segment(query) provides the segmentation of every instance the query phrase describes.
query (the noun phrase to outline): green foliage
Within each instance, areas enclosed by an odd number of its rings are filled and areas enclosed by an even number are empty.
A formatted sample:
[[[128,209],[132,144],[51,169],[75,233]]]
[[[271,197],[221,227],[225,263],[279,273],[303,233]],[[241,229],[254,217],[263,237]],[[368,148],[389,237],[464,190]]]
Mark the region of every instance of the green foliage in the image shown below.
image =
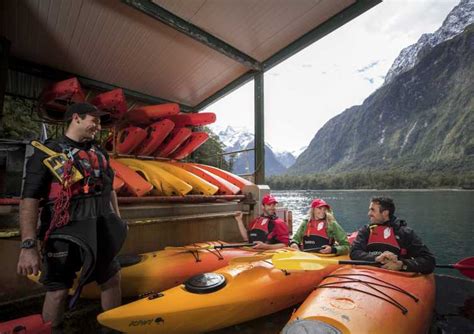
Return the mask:
[[[3,112],[3,118],[2,125],[0,128],[0,138],[6,139],[27,140],[37,139],[41,132],[41,123],[34,120],[33,116],[34,108],[34,101],[25,99],[8,96],[5,96]]]
[[[401,170],[390,170],[388,171],[372,171],[334,174],[326,173],[299,175],[282,175],[267,177],[266,182],[272,189],[279,190],[310,190],[341,189],[415,189],[438,188],[459,188],[474,189],[474,172],[457,173],[425,172],[408,172]]]
[[[192,160],[198,163],[209,165],[224,169],[228,171],[232,171],[232,166],[233,160],[231,159],[228,161],[224,159],[222,155],[224,152],[224,144],[220,141],[219,137],[215,134],[207,126],[203,130],[209,134],[209,139],[199,148],[192,154]]]

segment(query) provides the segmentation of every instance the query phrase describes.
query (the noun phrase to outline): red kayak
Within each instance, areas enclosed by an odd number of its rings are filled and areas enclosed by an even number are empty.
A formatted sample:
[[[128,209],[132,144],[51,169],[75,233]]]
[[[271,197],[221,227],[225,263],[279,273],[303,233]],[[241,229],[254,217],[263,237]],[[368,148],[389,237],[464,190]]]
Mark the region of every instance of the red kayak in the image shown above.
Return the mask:
[[[123,117],[127,110],[127,105],[125,96],[122,89],[118,88],[98,95],[90,102],[93,104],[99,109],[110,113],[109,117],[103,119],[102,124],[104,126],[110,125]]]
[[[147,131],[141,128],[132,126],[126,128],[119,131],[117,138],[117,145],[116,152],[122,154],[130,154],[134,149],[138,147],[143,140],[147,137]]]
[[[3,334],[25,333],[28,334],[48,334],[52,333],[51,322],[45,322],[40,314],[35,314],[37,315],[33,315],[20,318],[1,323],[0,324],[0,333]]]
[[[167,118],[174,122],[176,127],[195,126],[202,126],[214,123],[216,121],[216,117],[215,113],[205,112],[201,113],[183,113],[173,116]]]
[[[39,101],[39,108],[41,116],[50,120],[57,121],[62,121],[64,117],[64,113],[69,105],[71,104],[85,101],[85,95],[77,78],[73,78],[55,83],[45,89],[41,94]]]
[[[150,155],[157,150],[157,149],[166,138],[170,134],[174,127],[174,123],[168,119],[164,119],[164,120],[156,122],[146,128],[147,136],[139,146],[134,151],[136,155],[143,155],[147,156]]]
[[[173,162],[171,163],[192,173],[197,176],[198,176],[212,184],[216,185],[219,189],[217,194],[222,195],[233,195],[237,194],[241,191],[238,187],[226,180],[199,167],[187,163]]]
[[[155,151],[154,156],[159,157],[166,157],[172,153],[185,141],[190,137],[192,133],[191,129],[185,128],[175,128],[168,136],[159,148]]]
[[[174,103],[167,103],[158,105],[144,106],[135,108],[128,113],[127,116],[130,121],[134,123],[144,125],[153,123],[162,118],[179,114],[180,109],[178,104]]]
[[[203,169],[220,177],[237,186],[241,191],[245,185],[246,186],[253,185],[253,183],[239,176],[233,174],[224,170],[220,169],[216,167],[200,164],[195,163],[191,165],[193,165]]]
[[[209,139],[209,135],[205,132],[193,132],[189,138],[177,149],[168,158],[179,160],[184,159],[196,150]]]

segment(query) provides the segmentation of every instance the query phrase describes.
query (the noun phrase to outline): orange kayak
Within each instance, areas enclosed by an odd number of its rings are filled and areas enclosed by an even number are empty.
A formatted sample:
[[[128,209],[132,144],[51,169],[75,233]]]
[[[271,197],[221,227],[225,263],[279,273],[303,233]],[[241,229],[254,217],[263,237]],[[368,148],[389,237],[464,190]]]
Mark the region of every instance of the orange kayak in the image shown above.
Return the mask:
[[[145,195],[153,189],[153,185],[144,179],[136,172],[132,169],[125,165],[111,158],[109,161],[110,165],[120,180],[124,181],[125,185],[121,187],[126,189],[128,193],[134,196],[140,197]]]
[[[254,184],[253,183],[237,175],[235,175],[227,171],[211,166],[201,164],[193,163],[192,165],[196,166],[220,177],[235,185],[236,186],[241,190],[246,186],[250,186]]]
[[[190,137],[192,133],[191,129],[187,128],[177,128],[175,127],[161,145],[157,149],[154,154],[157,157],[166,157],[170,154],[174,152],[178,147]]]
[[[184,159],[196,150],[202,145],[209,139],[209,135],[205,132],[193,132],[189,138],[169,156],[169,158],[179,160]]]
[[[174,127],[174,123],[171,121],[166,119],[161,121],[156,122],[146,128],[147,136],[136,148],[134,152],[137,155],[142,155],[147,156],[153,153],[157,149],[170,133]]]
[[[303,328],[309,332],[326,333],[398,333],[409,334],[428,333],[435,304],[435,282],[433,274],[427,275],[399,272],[365,266],[345,266],[335,271],[320,283],[316,290],[311,294],[292,316],[282,333],[289,334],[300,333]]]
[[[117,88],[107,92],[102,93],[93,98],[91,102],[93,104],[100,110],[105,111],[109,113],[109,117],[104,119],[102,123],[103,126],[107,126],[119,120],[123,117],[127,110],[127,104],[125,96],[121,88]]]
[[[136,297],[140,295],[152,292],[157,292],[169,289],[183,282],[190,277],[199,274],[216,270],[227,265],[231,259],[256,254],[256,251],[249,248],[236,248],[212,249],[211,246],[228,245],[226,242],[204,242],[182,247],[171,248],[167,249],[143,254],[136,256],[119,256],[119,261],[122,261],[121,280],[122,295],[125,297]],[[94,282],[85,286],[80,297],[87,298],[100,298],[100,290]],[[128,261],[128,258],[137,258],[137,262],[129,265],[123,262]]]
[[[263,261],[235,263],[214,272],[196,276],[188,280],[183,284],[157,294],[105,312],[98,316],[99,323],[116,330],[131,333],[201,333],[227,327],[279,311],[303,301],[323,278],[334,270],[338,265],[331,265],[319,271],[308,271],[288,272],[277,269],[269,261]],[[348,257],[339,257],[340,260]]]
[[[129,120],[133,123],[146,125],[155,122],[164,117],[175,115],[179,113],[180,109],[179,105],[175,103],[167,103],[163,104],[144,106],[132,109],[127,115]]]
[[[23,333],[46,334],[50,334],[52,330],[51,322],[45,322],[40,314],[33,315],[24,317],[0,323],[0,333],[4,334],[17,333]]]

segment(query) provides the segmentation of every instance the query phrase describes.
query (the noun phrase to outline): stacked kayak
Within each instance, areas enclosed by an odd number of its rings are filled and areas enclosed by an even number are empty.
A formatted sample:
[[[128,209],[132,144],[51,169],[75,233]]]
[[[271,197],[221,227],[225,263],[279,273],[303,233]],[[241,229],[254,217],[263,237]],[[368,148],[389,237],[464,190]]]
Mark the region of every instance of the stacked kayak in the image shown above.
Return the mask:
[[[119,180],[114,182],[114,189],[121,194],[140,197],[147,195],[166,196],[184,196],[188,194],[203,195],[234,195],[239,193],[245,186],[253,184],[252,183],[240,177],[214,167],[197,164],[134,159],[130,158],[123,158],[119,159],[110,159],[111,166],[115,173],[115,178]]]
[[[182,284],[156,295],[104,312],[98,316],[99,323],[116,330],[132,333],[199,333],[219,329],[260,317],[282,310],[303,301],[324,277],[335,269],[336,265],[329,266],[319,271],[295,272],[287,272],[275,268],[270,261],[263,261],[235,263],[214,272],[194,277]],[[348,257],[335,257],[343,260]]]
[[[183,247],[172,247],[159,251],[146,253],[134,256],[118,256],[122,266],[121,273],[121,283],[122,295],[125,297],[135,297],[152,292],[159,292],[173,287],[184,282],[187,279],[195,275],[216,270],[229,264],[229,261],[234,258],[255,255],[257,252],[251,248],[246,247],[224,248],[219,248],[230,244],[223,242],[207,242],[205,243],[197,243]],[[83,287],[81,295],[84,298],[100,298],[100,290],[96,283],[91,283]],[[29,275],[30,280],[38,281],[38,276]],[[71,292],[75,290],[74,286]]]
[[[435,289],[434,274],[424,275],[392,271],[379,268],[364,266],[344,266],[335,271],[321,282],[317,288],[295,312],[282,332],[286,334],[307,333],[368,333],[398,333],[409,334],[428,333],[435,303]]]
[[[215,113],[197,113],[189,114],[179,113],[179,105],[171,103],[159,105],[142,107],[130,111],[127,115],[128,120],[131,125],[120,130],[116,138],[112,136],[107,139],[106,146],[109,150],[113,150],[113,141],[116,140],[115,145],[115,151],[120,154],[129,154],[143,156],[149,156],[179,160],[186,158],[208,140],[209,136],[206,132],[198,131],[193,131],[193,127],[203,126],[215,122],[216,118]]]

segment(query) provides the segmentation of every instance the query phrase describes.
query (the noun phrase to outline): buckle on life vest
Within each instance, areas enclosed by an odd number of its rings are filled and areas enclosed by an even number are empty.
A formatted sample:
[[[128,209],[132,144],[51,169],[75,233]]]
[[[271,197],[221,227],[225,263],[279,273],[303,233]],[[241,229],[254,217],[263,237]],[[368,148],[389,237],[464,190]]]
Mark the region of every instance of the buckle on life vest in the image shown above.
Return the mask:
[[[69,159],[64,153],[59,153],[54,151],[50,149],[46,146],[37,141],[32,141],[31,145],[40,150],[50,156],[43,160],[43,164],[47,167],[58,180],[60,183],[67,187],[82,179],[83,176],[73,165],[70,171],[65,171],[65,166]],[[70,180],[69,184],[64,184],[64,176],[66,172],[71,174]]]

